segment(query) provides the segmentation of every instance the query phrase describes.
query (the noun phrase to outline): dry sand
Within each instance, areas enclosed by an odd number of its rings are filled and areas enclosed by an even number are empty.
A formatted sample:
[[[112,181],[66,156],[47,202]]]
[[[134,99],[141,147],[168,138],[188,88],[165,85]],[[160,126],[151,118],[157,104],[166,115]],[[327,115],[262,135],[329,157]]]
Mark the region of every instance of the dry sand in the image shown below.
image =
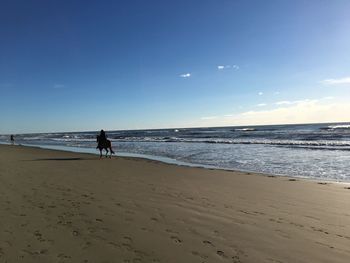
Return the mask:
[[[253,174],[183,167],[140,159],[126,158],[100,159],[93,155],[72,153],[17,146],[0,146],[0,262],[46,262],[87,262],[91,263],[106,262],[313,262],[350,262],[350,191],[345,184],[329,183],[321,184],[317,181],[295,180],[284,177],[271,177]]]

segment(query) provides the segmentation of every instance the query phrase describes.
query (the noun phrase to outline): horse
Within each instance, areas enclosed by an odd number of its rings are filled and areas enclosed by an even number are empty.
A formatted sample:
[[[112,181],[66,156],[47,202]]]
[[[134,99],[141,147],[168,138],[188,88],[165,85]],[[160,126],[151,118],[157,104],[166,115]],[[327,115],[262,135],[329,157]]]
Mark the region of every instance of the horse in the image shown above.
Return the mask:
[[[102,158],[102,150],[105,149],[106,151],[106,156],[105,154],[106,159],[108,156],[109,151],[110,153],[109,158],[111,158],[112,154],[115,154],[114,150],[113,152],[111,141],[107,139],[105,140],[100,140],[99,136],[97,136],[97,142],[98,144],[96,148],[98,148],[100,152],[100,158]]]

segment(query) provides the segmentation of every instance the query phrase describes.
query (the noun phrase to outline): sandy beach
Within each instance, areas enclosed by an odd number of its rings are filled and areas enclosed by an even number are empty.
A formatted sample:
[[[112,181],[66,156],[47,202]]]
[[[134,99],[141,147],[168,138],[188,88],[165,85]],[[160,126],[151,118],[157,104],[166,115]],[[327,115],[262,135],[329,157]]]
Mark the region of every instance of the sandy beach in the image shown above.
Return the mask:
[[[73,153],[18,146],[0,146],[0,262],[14,263],[19,262],[94,262],[249,262],[350,262],[350,191],[345,184],[260,175],[249,173],[224,171],[184,167],[141,159],[116,157],[100,160],[94,155]]]

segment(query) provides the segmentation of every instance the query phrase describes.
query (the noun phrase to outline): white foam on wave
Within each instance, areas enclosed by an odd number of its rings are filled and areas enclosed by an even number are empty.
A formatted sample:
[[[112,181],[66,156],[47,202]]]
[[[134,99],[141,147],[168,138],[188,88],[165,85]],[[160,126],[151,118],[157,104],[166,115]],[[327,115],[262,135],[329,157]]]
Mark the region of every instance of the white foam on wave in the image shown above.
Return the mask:
[[[328,126],[328,128],[333,129],[350,129],[350,125],[336,125],[332,126]]]
[[[146,142],[182,143],[198,143],[221,144],[259,144],[283,146],[290,146],[313,147],[339,147],[346,148],[350,149],[350,141],[346,140],[342,141],[338,140],[319,140],[315,141],[297,140],[258,139],[250,138],[252,139],[231,139],[221,138],[190,138],[168,137],[125,137],[127,138],[112,139],[112,141],[117,142]]]
[[[96,139],[92,139],[86,138],[87,139],[79,138],[71,138],[67,137],[69,138],[51,138],[50,140],[56,141],[69,142],[89,142],[96,141]]]
[[[215,139],[213,140],[207,140],[204,142],[213,143],[234,144],[260,144],[290,146],[335,146],[342,147],[346,146],[350,147],[350,141],[346,141],[324,140],[313,141],[295,140],[281,140],[259,139],[251,139],[247,140],[239,139],[230,140],[222,139]]]
[[[253,128],[239,128],[235,129],[235,131],[254,131],[257,129]]]

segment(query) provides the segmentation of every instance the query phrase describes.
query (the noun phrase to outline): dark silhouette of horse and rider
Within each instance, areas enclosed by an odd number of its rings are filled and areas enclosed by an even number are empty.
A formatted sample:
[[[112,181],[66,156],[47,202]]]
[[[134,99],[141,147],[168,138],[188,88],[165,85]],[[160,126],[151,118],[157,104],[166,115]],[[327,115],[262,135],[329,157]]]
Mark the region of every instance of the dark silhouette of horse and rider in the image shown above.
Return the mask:
[[[96,148],[99,149],[100,153],[100,158],[102,158],[102,154],[103,148],[106,152],[106,155],[104,156],[108,157],[108,153],[110,153],[109,158],[111,158],[112,154],[115,154],[114,150],[113,152],[111,141],[107,139],[106,135],[104,130],[101,130],[99,135],[97,135],[97,142],[98,144]]]

